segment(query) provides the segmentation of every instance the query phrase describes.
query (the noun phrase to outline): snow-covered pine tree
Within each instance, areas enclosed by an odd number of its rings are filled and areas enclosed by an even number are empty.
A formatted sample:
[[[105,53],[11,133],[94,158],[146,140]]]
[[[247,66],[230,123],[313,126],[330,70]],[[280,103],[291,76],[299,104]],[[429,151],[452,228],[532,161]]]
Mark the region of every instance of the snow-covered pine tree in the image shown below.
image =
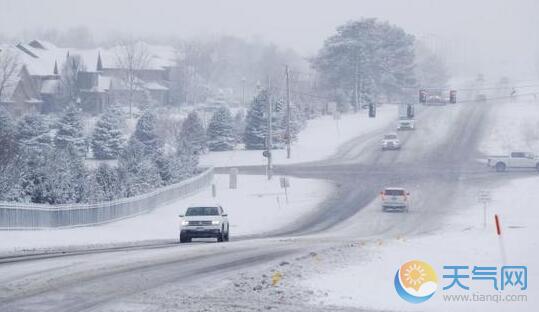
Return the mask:
[[[144,145],[144,155],[153,155],[159,151],[162,146],[162,142],[156,132],[156,115],[149,111],[145,111],[142,116],[138,119],[135,131],[132,136],[131,140],[135,139]]]
[[[183,143],[190,145],[190,149],[194,152],[200,154],[205,153],[207,145],[207,141],[206,132],[199,116],[196,111],[191,111],[188,115],[186,119],[184,120],[180,134],[180,138],[185,141]]]
[[[199,160],[199,155],[197,151],[193,147],[185,138],[180,137],[178,140],[177,153],[178,160],[179,162],[175,164],[178,166],[178,172],[180,172],[179,178],[184,179],[192,176],[197,173],[198,162]]]
[[[43,115],[36,114],[34,115],[27,115],[22,118],[17,125],[17,139],[19,146],[27,151],[29,150],[33,150],[37,153],[46,151],[52,148],[52,138],[49,126]]]
[[[162,181],[159,174],[159,171],[152,157],[148,157],[146,153],[147,149],[146,145],[142,143],[133,135],[126,147],[122,152],[118,164],[118,168],[120,180],[120,184],[125,191],[125,195],[129,197],[148,192],[162,185]]]
[[[236,139],[235,136],[234,121],[231,114],[230,110],[226,107],[220,107],[213,115],[208,126],[207,134],[208,136],[208,144],[209,150],[214,151],[222,151],[231,150],[234,148]]]
[[[181,158],[176,155],[167,155],[160,153],[154,157],[154,160],[158,170],[161,179],[165,185],[173,184],[178,182],[184,178],[185,174],[183,173],[184,169],[181,162]]]
[[[83,201],[84,190],[87,172],[83,162],[78,153],[70,144],[66,149],[56,149],[49,151],[48,155],[44,158],[40,166],[32,167],[25,180],[27,183],[24,188],[32,202],[37,203],[59,204],[74,203],[78,203]]]
[[[17,135],[15,123],[9,113],[0,106],[0,147],[1,145],[0,154],[0,167],[1,169],[3,164],[7,164],[17,153],[18,148],[17,139]]]
[[[290,133],[292,142],[296,141],[299,133],[305,126],[305,119],[300,109],[294,103],[290,103]],[[287,128],[287,124],[288,120],[286,107],[282,113],[283,114],[279,114],[279,129],[282,133],[283,143],[286,143],[286,140],[284,140]]]
[[[125,142],[124,138],[121,131],[121,119],[120,111],[115,107],[110,107],[101,117],[96,124],[91,140],[91,144],[94,156],[98,159],[117,159],[121,149]]]
[[[0,201],[18,200],[20,193],[20,188],[19,190],[21,173],[24,167],[18,156],[19,150],[17,141],[16,124],[7,111],[0,107],[0,187]]]
[[[98,193],[102,196],[102,200],[106,201],[110,201],[119,198],[123,197],[123,189],[122,189],[117,169],[113,168],[106,164],[100,164],[97,168],[93,173],[95,178],[96,186],[99,188]]]
[[[58,130],[55,139],[55,146],[59,149],[65,149],[71,146],[78,155],[83,156],[86,154],[87,146],[84,136],[80,108],[74,105],[69,105],[66,109],[63,115],[58,122]]]
[[[244,142],[247,150],[257,150],[264,149],[266,145],[267,127],[266,111],[267,109],[268,93],[266,90],[262,90],[251,103],[246,116],[246,126],[244,136]]]
[[[106,201],[104,192],[102,188],[98,183],[96,175],[96,170],[89,172],[89,173],[86,179],[83,196],[83,201],[86,203],[97,203]]]

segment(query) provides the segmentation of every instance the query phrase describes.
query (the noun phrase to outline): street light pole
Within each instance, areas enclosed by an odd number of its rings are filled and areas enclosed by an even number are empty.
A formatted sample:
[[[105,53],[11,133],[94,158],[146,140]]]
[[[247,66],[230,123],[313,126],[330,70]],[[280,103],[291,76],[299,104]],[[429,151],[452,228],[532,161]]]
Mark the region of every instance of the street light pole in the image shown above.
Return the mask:
[[[290,96],[289,72],[289,68],[287,64],[286,67],[286,72],[285,70],[286,76],[286,89],[287,111],[286,139],[287,149],[287,159],[291,159],[291,131],[290,127],[291,117]]]
[[[272,107],[271,84],[271,79],[272,78],[268,77],[267,108],[267,164],[267,179],[271,181],[272,175]]]

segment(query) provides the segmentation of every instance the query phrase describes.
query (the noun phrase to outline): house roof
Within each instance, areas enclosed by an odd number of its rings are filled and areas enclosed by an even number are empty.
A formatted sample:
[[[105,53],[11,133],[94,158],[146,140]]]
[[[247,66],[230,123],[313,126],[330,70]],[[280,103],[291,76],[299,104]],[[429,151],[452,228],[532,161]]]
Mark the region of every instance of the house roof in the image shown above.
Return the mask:
[[[87,71],[95,71],[99,53],[101,56],[103,67],[108,68],[118,68],[118,59],[122,52],[120,46],[113,47],[108,49],[84,49],[60,48],[49,42],[38,40],[34,40],[27,44],[20,43],[9,48],[18,51],[20,62],[26,65],[30,74],[36,76],[49,76],[54,74],[54,65],[56,61],[61,68],[65,60],[67,55],[79,55],[86,67]],[[137,44],[149,54],[149,60],[148,69],[163,69],[174,65],[177,53],[174,48],[167,46],[151,45],[141,42],[135,44]]]

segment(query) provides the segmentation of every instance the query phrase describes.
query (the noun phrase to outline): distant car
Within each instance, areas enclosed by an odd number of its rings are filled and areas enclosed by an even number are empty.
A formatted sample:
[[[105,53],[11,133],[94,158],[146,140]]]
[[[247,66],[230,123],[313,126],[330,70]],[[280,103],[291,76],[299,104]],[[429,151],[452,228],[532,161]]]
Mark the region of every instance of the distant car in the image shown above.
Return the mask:
[[[198,205],[192,205],[188,207],[184,215],[179,215],[180,219],[179,237],[180,243],[191,242],[192,238],[215,238],[220,242],[229,240],[230,231],[229,228],[228,216],[227,215],[219,204],[202,204]]]
[[[431,95],[427,97],[426,105],[445,105],[447,104],[445,100],[439,95]]]
[[[397,129],[400,130],[415,130],[415,120],[413,119],[402,118],[398,121],[398,125]]]
[[[393,187],[386,187],[384,191],[379,194],[381,195],[382,209],[384,211],[401,211],[408,212],[409,208],[410,200],[410,193],[406,192],[403,188]]]
[[[509,168],[534,168],[539,172],[539,158],[532,153],[526,152],[511,152],[510,155],[504,156],[490,156],[487,161],[487,167],[495,168],[497,172],[502,172]]]
[[[382,150],[397,150],[401,148],[401,144],[399,139],[398,138],[397,134],[393,133],[389,133],[391,134],[386,134],[382,140],[381,143]]]

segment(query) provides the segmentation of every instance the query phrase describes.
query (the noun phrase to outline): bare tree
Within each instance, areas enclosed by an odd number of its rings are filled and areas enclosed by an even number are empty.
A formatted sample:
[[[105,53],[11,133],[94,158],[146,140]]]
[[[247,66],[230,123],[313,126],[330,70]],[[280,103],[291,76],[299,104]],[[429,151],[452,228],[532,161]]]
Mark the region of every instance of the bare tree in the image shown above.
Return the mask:
[[[0,50],[0,102],[5,95],[5,91],[15,86],[17,82],[14,78],[17,74],[17,70],[20,64],[18,59],[18,55],[12,51],[5,49],[7,50]]]
[[[127,92],[127,98],[129,106],[129,118],[132,118],[132,106],[137,92],[143,91],[143,82],[141,78],[142,72],[145,68],[146,70],[150,64],[151,56],[148,50],[144,44],[140,42],[127,41],[120,44],[116,57],[116,64],[117,66]]]
[[[78,73],[87,69],[80,55],[68,55],[65,62],[62,67],[61,71],[60,82],[60,90],[62,101],[64,106],[70,103],[76,103],[79,97],[79,92],[80,90],[78,82]]]

